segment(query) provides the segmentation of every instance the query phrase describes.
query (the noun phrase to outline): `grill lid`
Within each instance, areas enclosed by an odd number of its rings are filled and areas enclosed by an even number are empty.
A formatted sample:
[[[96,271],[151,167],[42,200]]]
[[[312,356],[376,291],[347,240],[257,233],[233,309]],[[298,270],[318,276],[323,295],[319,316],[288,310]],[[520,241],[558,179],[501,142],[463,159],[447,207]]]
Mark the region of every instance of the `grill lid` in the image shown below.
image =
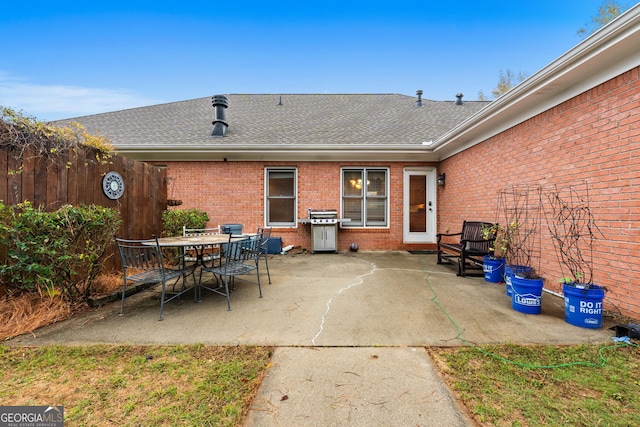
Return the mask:
[[[333,209],[315,209],[317,210],[312,209],[309,213],[310,214],[310,218],[336,218],[337,216],[337,210]]]

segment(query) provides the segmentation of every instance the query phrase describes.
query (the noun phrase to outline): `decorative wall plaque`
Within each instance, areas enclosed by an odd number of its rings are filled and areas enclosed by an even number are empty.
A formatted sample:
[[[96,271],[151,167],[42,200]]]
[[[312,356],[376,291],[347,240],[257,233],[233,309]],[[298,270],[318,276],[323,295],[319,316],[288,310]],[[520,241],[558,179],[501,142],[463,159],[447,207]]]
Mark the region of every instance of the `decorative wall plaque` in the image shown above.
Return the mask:
[[[109,198],[113,200],[119,199],[123,195],[124,191],[124,181],[121,175],[115,171],[111,171],[104,176],[102,185],[105,195]]]

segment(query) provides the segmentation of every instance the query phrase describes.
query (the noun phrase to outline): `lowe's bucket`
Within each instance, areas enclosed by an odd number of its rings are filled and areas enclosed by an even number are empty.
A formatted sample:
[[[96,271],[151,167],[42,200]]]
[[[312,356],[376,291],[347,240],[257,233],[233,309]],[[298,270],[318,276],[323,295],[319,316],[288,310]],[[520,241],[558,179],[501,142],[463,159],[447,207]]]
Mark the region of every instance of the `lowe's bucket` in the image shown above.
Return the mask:
[[[564,283],[563,288],[565,308],[565,319],[567,323],[580,327],[597,329],[602,327],[602,304],[605,294],[604,290],[601,286],[592,285],[588,288],[581,288]]]
[[[540,314],[541,310],[541,305],[543,285],[543,279],[530,279],[521,277],[517,275],[513,275],[511,278],[512,290],[512,308],[517,311],[528,314]]]
[[[502,281],[504,276],[505,262],[505,258],[496,258],[488,256],[483,256],[483,268],[485,281],[494,283],[498,283]]]
[[[511,278],[517,273],[527,273],[531,271],[531,267],[526,266],[514,265],[510,265],[506,264],[504,272],[505,270],[504,280],[506,287],[506,295],[512,298],[512,285]]]

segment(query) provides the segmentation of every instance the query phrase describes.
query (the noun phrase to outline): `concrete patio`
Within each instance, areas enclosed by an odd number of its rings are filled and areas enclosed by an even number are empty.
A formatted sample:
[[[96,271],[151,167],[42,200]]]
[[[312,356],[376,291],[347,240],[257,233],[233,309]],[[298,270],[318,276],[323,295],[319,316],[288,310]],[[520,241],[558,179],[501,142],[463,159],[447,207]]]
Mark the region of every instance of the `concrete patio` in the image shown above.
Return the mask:
[[[278,347],[273,355],[273,366],[264,380],[246,424],[259,426],[296,425],[439,425],[473,425],[439,377],[424,347],[498,343],[545,344],[568,344],[611,341],[612,334],[607,323],[599,330],[579,328],[564,322],[563,299],[544,293],[541,315],[528,315],[513,310],[503,284],[488,283],[481,277],[457,277],[453,266],[435,264],[435,255],[414,255],[407,252],[351,252],[336,254],[294,254],[269,256],[272,284],[267,284],[266,271],[262,274],[264,298],[258,298],[257,286],[239,281],[231,297],[232,311],[227,311],[224,297],[204,292],[202,303],[194,303],[190,294],[180,302],[171,302],[165,306],[164,321],[158,322],[158,290],[148,290],[126,299],[124,316],[118,316],[119,301],[9,341],[10,345],[77,344],[159,344],[270,345]]]
[[[502,284],[488,283],[481,277],[457,277],[453,266],[436,264],[434,255],[416,255],[400,252],[367,252],[311,255],[307,253],[269,256],[272,284],[267,283],[266,271],[261,272],[264,298],[259,299],[257,286],[240,281],[231,296],[232,311],[227,311],[224,297],[203,291],[203,302],[195,304],[189,293],[182,301],[167,303],[163,322],[158,322],[158,291],[148,290],[126,299],[124,316],[118,316],[119,301],[13,340],[25,344],[68,343],[97,343],[176,344],[199,343],[222,345],[327,346],[441,346],[462,345],[460,338],[475,343],[571,344],[606,340],[611,334],[606,325],[597,331],[568,325],[564,320],[563,299],[544,293],[541,315],[529,315],[514,311]]]

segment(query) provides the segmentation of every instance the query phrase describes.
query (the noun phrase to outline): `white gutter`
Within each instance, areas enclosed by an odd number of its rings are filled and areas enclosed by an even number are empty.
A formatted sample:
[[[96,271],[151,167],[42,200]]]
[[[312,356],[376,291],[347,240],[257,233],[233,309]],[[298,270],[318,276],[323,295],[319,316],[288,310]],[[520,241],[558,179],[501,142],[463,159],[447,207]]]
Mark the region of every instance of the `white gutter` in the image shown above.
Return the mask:
[[[640,2],[612,22],[539,71],[433,142],[431,147],[441,160],[460,152],[549,109],[590,89],[640,65]]]
[[[286,147],[282,145],[261,145],[193,146],[177,144],[169,146],[153,147],[152,151],[148,145],[126,146],[119,146],[116,151],[121,155],[134,160],[147,161],[370,161],[407,162],[437,162],[437,155],[425,150],[424,146],[420,144],[386,145],[378,145],[372,144],[367,146],[357,145],[352,147],[341,145],[331,145],[327,144],[310,146],[300,146]]]

